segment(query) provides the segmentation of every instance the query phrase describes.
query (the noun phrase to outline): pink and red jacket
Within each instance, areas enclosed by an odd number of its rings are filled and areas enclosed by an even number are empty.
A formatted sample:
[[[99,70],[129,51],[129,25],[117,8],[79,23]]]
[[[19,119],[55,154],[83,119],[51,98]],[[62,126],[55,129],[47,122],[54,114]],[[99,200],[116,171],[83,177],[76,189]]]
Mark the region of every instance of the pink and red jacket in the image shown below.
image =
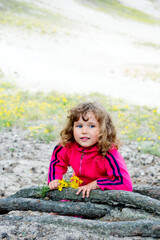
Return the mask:
[[[57,145],[54,150],[51,159],[49,167],[48,176],[48,183],[55,179],[62,179],[64,174],[67,172],[68,165],[72,167],[76,176],[83,180],[83,186],[93,181],[97,180],[97,183],[101,190],[119,190],[132,191],[132,182],[126,166],[125,162],[123,158],[116,148],[114,147],[107,152],[105,156],[99,153],[98,147],[94,146],[90,148],[84,148],[80,146],[76,143],[71,143],[64,147],[60,146],[62,145]]]

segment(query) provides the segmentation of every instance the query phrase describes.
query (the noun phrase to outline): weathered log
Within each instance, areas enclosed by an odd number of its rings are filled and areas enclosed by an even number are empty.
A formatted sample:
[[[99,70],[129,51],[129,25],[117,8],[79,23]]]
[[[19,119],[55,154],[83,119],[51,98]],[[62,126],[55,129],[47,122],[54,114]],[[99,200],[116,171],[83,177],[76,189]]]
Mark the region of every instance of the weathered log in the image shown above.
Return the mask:
[[[133,188],[133,192],[136,192],[141,194],[144,195],[148,196],[155,199],[160,200],[160,187],[156,186],[142,185],[134,185]]]
[[[106,213],[105,208],[98,208],[98,204],[77,202],[78,203],[72,202],[60,202],[50,201],[40,200],[28,198],[6,198],[4,199],[0,199],[0,214],[3,214],[10,211],[17,210],[21,210],[25,211],[30,210],[34,211],[47,212],[54,212],[63,215],[72,215],[70,216],[78,215],[82,216],[86,218],[91,218],[91,219],[104,217]]]
[[[18,197],[27,198],[40,198],[42,197],[41,192],[42,187],[37,186],[33,186],[35,187],[21,189],[14,194],[13,194],[8,197],[13,198],[20,198]]]
[[[28,210],[44,212],[54,212],[61,215],[66,215],[71,216],[76,215],[80,215],[84,217],[89,219],[100,218],[104,221],[126,221],[142,219],[159,220],[160,220],[160,216],[149,213],[143,210],[141,210],[129,208],[114,207],[110,205],[104,204],[96,204],[86,203],[64,202],[59,202],[39,200],[23,198],[8,198],[4,199],[0,199],[0,214],[5,214],[9,212],[10,211],[17,210],[21,210],[26,211]]]
[[[77,196],[76,194],[77,190],[73,189],[69,188],[71,189],[64,189],[61,192],[57,190],[51,191],[50,191],[45,195],[50,199],[54,201],[58,201],[62,199],[65,199],[80,202],[87,202],[107,204],[114,205],[120,205],[124,206],[143,209],[147,211],[155,213],[160,216],[160,201],[147,196],[142,195],[138,193],[116,190],[100,191],[102,190],[92,190],[89,198],[82,198],[81,194]],[[38,192],[40,188],[35,187],[35,188],[22,189],[15,194],[11,196],[12,198],[19,197],[23,197],[23,198],[27,197],[34,198],[39,197],[40,199],[41,195]]]
[[[146,212],[145,210],[132,208],[125,207],[123,208],[117,207],[113,207],[113,208],[107,211],[106,215],[102,218],[100,219],[103,221],[127,221],[144,220],[153,220],[160,221],[160,216],[152,213]]]
[[[14,216],[10,216],[5,215],[1,216],[0,217],[0,221],[5,223],[5,221],[9,221],[11,225],[15,225],[18,221],[22,222],[26,222],[26,224],[29,224],[29,222],[33,223],[34,222],[38,222],[40,226],[44,226],[46,225],[51,229],[54,231],[59,228],[63,229],[63,231],[66,231],[70,229],[74,230],[75,229],[81,232],[85,233],[87,232],[95,235],[101,237],[116,236],[118,240],[118,238],[140,236],[144,237],[148,237],[159,238],[160,236],[160,221],[141,220],[137,221],[133,221],[111,222],[106,222],[89,220],[73,218],[74,217],[54,216],[40,216],[36,217],[30,216],[31,217]]]

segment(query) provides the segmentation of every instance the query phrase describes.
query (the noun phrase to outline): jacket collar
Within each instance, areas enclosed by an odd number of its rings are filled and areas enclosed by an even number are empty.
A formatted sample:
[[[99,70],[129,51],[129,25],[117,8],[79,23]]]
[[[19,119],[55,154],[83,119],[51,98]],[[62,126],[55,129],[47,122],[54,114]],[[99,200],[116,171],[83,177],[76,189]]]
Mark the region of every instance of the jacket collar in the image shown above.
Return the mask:
[[[82,146],[75,142],[76,143],[73,143],[76,149],[81,152],[84,151],[82,152],[86,153],[90,152],[88,153],[94,152],[98,152],[99,150],[98,146],[97,145],[97,144],[94,145],[90,147],[86,148],[82,147]]]

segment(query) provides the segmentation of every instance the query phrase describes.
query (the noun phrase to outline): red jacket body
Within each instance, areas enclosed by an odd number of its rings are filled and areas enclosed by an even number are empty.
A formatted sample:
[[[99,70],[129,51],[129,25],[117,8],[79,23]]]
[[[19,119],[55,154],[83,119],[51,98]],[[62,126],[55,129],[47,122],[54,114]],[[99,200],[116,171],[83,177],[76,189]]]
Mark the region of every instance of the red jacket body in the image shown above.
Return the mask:
[[[105,156],[99,153],[98,147],[94,146],[90,148],[84,148],[80,146],[76,143],[71,143],[64,147],[60,146],[62,145],[57,145],[54,150],[51,159],[49,167],[48,176],[48,183],[55,179],[62,179],[64,174],[67,172],[68,165],[72,167],[76,176],[83,180],[83,185],[85,185],[95,180],[96,180],[99,187],[103,190],[107,189],[110,190],[119,190],[132,191],[132,182],[126,166],[125,162],[123,158],[116,148],[112,147],[106,154]]]

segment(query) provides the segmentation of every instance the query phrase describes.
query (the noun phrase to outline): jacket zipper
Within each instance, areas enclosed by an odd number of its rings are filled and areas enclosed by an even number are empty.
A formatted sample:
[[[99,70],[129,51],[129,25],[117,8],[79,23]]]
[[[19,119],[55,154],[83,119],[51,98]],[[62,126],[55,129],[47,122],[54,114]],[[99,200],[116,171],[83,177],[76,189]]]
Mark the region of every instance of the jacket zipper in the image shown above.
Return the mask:
[[[80,167],[79,172],[81,176],[81,174],[82,161],[84,154],[84,150],[83,148],[82,153],[80,163]]]

